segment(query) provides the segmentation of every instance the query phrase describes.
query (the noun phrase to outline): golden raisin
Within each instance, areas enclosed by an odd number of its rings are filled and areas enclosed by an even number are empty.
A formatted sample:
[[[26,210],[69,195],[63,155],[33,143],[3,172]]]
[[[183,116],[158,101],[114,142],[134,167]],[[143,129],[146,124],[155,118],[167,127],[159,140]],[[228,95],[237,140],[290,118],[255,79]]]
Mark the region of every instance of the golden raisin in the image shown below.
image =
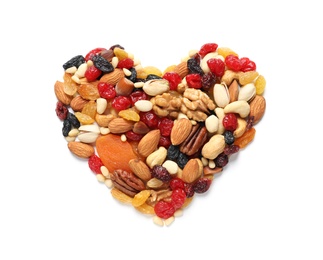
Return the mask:
[[[144,214],[153,215],[155,215],[155,212],[153,207],[145,203],[143,203],[143,204],[137,207],[135,207],[135,209]]]
[[[256,79],[255,84],[256,90],[256,94],[261,95],[262,95],[265,89],[266,85],[266,81],[264,77],[264,76],[261,75]]]
[[[229,55],[239,56],[238,55],[238,54],[231,49],[227,47],[221,47],[217,48],[217,50],[218,54],[224,57],[224,58]]]
[[[94,123],[95,120],[90,116],[86,114],[79,112],[75,112],[75,115],[76,117],[82,125],[86,125]]]
[[[150,191],[148,190],[143,190],[141,191],[135,195],[132,201],[132,205],[135,207],[137,207],[143,205],[146,201],[150,195]]]
[[[85,104],[81,112],[84,114],[85,114],[91,117],[91,118],[95,119],[95,118],[97,111],[97,105],[95,101],[94,100],[90,100],[89,102]]]
[[[122,192],[116,188],[112,188],[111,191],[112,196],[120,202],[122,203],[131,204],[133,199],[129,196]]]
[[[119,61],[124,59],[127,58],[128,58],[128,53],[123,49],[117,47],[113,49],[114,53],[114,54],[119,60]]]
[[[131,109],[124,109],[126,110],[122,110],[117,114],[121,117],[127,120],[129,120],[137,122],[141,119],[140,118],[139,114],[135,111]]]
[[[90,82],[92,83],[84,84],[80,85],[78,89],[78,92],[82,97],[83,98],[87,100],[95,100],[101,97],[100,96],[97,86],[96,82]]]
[[[242,86],[253,82],[259,74],[258,72],[254,71],[246,71],[248,72],[243,72],[239,73],[239,82]]]

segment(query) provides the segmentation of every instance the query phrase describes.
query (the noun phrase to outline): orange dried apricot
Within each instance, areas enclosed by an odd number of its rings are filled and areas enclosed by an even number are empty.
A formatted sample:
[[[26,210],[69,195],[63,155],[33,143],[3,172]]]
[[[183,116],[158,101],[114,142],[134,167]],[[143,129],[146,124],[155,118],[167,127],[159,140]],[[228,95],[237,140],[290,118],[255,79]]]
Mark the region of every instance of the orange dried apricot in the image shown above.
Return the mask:
[[[234,140],[236,141],[233,143],[241,148],[243,148],[245,147],[254,139],[256,131],[254,127],[253,127],[247,131],[240,137]]]
[[[101,159],[104,165],[108,168],[109,172],[113,172],[114,170],[121,169],[125,171],[131,172],[129,165],[129,161],[132,159],[136,159],[137,157],[133,150],[132,145],[127,141],[121,141],[120,135],[111,134],[103,136],[99,136],[96,141],[96,146],[98,155]]]

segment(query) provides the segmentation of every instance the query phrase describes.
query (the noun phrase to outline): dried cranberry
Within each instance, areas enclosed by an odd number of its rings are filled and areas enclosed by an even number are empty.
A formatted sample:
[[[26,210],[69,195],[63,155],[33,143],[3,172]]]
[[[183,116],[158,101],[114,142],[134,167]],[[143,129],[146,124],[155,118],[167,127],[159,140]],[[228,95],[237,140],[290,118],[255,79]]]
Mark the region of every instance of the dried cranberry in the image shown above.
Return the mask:
[[[102,98],[109,99],[113,99],[116,95],[116,91],[113,85],[109,84],[105,82],[99,82],[97,86],[98,88],[99,93]]]
[[[124,69],[122,68],[128,69],[132,68],[134,66],[134,62],[133,60],[129,58],[127,58],[120,60],[118,63],[117,68]]]
[[[228,155],[227,155],[223,152],[221,153],[216,157],[214,161],[216,166],[219,167],[220,167],[222,168],[228,164]]]
[[[202,75],[198,74],[194,73],[195,74],[188,74],[186,77],[187,85],[192,88],[199,89],[202,87],[201,76]]]
[[[88,164],[90,169],[96,174],[100,174],[102,173],[101,170],[101,166],[104,166],[103,162],[101,161],[100,157],[99,157],[95,154],[93,154],[93,155],[89,157]]]
[[[236,114],[232,113],[226,113],[224,117],[222,123],[225,129],[229,131],[233,131],[232,132],[236,130],[238,124],[237,119],[237,118]]]
[[[129,97],[125,96],[118,96],[114,98],[112,102],[112,107],[118,111],[124,110],[130,107],[131,107],[131,99]]]
[[[223,152],[227,155],[229,156],[230,155],[236,153],[240,150],[240,147],[237,145],[232,144],[232,145],[227,146],[225,147]]]
[[[182,179],[178,177],[173,177],[175,178],[172,178],[169,184],[171,189],[174,190],[179,188],[180,189],[185,189],[185,183]]]
[[[226,55],[225,62],[226,66],[231,70],[235,71],[237,72],[241,70],[241,62],[239,58],[236,56],[231,54],[227,56]]]
[[[216,58],[212,58],[207,61],[208,68],[209,66],[210,71],[218,77],[222,77],[224,75],[225,69],[225,63],[220,59]]]
[[[164,182],[167,182],[171,180],[171,176],[167,169],[164,167],[160,165],[154,165],[152,169],[151,173],[153,177],[158,179]]]
[[[158,127],[160,129],[161,133],[161,135],[166,136],[170,136],[170,134],[174,124],[174,121],[168,118],[164,117],[165,118],[161,118],[159,122]]]
[[[199,179],[193,184],[192,188],[193,187],[194,192],[198,193],[202,193],[206,192],[209,188],[212,182],[211,179],[204,177],[203,177]]]
[[[255,62],[251,61],[249,58],[245,57],[241,58],[240,57],[241,67],[241,71],[244,72],[250,71],[254,71],[256,70],[256,66]]]
[[[85,61],[87,61],[92,60],[93,56],[99,53],[104,50],[107,50],[104,48],[97,47],[99,48],[96,48],[87,53],[85,57]]]
[[[177,90],[177,87],[180,82],[181,84],[182,79],[178,73],[174,72],[166,72],[163,76],[163,78],[169,81],[170,89],[171,90]]]
[[[173,189],[171,197],[171,201],[175,209],[176,210],[180,208],[181,208],[184,203],[186,198],[186,194],[184,190],[180,188],[178,188],[174,190]]]
[[[211,52],[215,52],[218,47],[218,44],[214,43],[207,43],[203,45],[202,46],[199,51],[199,53],[202,59],[205,55]]]
[[[159,140],[159,144],[157,145],[162,146],[167,149],[168,149],[168,148],[171,144],[171,142],[170,137],[166,136],[163,136],[161,135]]]
[[[153,129],[157,129],[158,127],[159,122],[160,118],[153,112],[151,111],[147,111],[149,112],[141,112],[139,113],[140,117],[140,120],[146,124],[149,128]]]
[[[207,92],[216,82],[216,76],[211,72],[204,74],[201,79],[202,89],[203,90]]]
[[[139,100],[147,100],[148,98],[147,94],[143,91],[142,90],[139,90],[135,91],[130,94],[130,97],[131,101],[133,107],[135,103]]]
[[[93,66],[88,67],[86,71],[85,70],[85,75],[84,75],[85,77],[89,82],[94,81],[102,74],[102,71],[97,68],[96,67],[92,65]]]
[[[161,218],[166,219],[173,216],[176,210],[175,209],[172,203],[170,202],[165,201],[161,200],[156,203],[154,207],[154,210],[157,216]]]
[[[129,132],[128,130],[125,134],[127,138],[128,139],[132,141],[140,141],[143,136],[142,134],[134,133],[131,129]]]
[[[185,183],[184,191],[185,191],[187,199],[188,198],[193,197],[195,192],[194,191],[193,185],[189,183]]]
[[[68,110],[68,108],[60,101],[59,100],[56,104],[56,108],[55,110],[57,117],[61,120],[65,120],[67,116]]]

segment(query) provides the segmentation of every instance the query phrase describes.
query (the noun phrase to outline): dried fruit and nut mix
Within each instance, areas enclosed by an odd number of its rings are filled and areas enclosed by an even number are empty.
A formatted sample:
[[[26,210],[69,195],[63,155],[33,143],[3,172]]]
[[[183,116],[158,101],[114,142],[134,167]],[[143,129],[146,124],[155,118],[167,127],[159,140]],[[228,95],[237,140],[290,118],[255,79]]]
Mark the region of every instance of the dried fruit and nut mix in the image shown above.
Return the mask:
[[[95,48],[84,55],[77,55],[63,64],[64,73],[62,81],[56,81],[54,88],[57,99],[56,114],[62,122],[62,133],[68,143],[68,148],[74,155],[87,160],[89,167],[100,182],[104,182],[111,190],[112,196],[119,201],[130,205],[143,214],[152,214],[154,223],[161,225],[169,225],[198,194],[207,192],[215,175],[221,172],[228,163],[231,155],[248,145],[255,138],[255,126],[264,115],[266,104],[263,94],[266,84],[265,77],[257,72],[255,62],[246,57],[240,57],[231,49],[212,43],[206,43],[198,50],[192,51],[177,64],[170,66],[164,71],[152,66],[143,67],[137,59],[120,45],[114,45],[109,48]]]

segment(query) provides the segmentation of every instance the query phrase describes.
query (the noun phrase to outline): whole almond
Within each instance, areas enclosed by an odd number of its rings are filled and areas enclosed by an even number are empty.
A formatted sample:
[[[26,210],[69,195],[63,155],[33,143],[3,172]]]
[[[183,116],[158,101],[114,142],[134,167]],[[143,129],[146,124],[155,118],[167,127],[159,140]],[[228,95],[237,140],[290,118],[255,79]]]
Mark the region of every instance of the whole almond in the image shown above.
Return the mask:
[[[114,86],[121,80],[121,78],[125,77],[124,73],[122,69],[117,68],[113,71],[111,72],[103,75],[100,79],[100,82],[105,82]]]
[[[174,72],[178,73],[181,78],[183,78],[188,74],[188,70],[187,63],[188,62],[184,61],[180,63],[174,68]]]
[[[70,104],[72,99],[73,99],[73,96],[71,96],[67,95],[64,91],[64,83],[59,81],[56,81],[54,87],[54,91],[56,96],[58,100],[62,102],[63,104],[68,105]]]
[[[90,101],[84,99],[79,95],[76,96],[71,100],[70,105],[73,110],[73,111],[78,112],[82,111],[83,107]]]
[[[158,129],[148,132],[139,142],[138,145],[138,151],[141,156],[146,157],[156,150],[160,139],[160,130]]]
[[[124,133],[128,131],[132,130],[134,123],[133,121],[130,121],[120,117],[121,118],[115,118],[110,121],[108,125],[108,129],[109,128],[111,133],[117,134]]]
[[[91,145],[75,141],[73,141],[68,143],[68,148],[72,153],[81,158],[88,158],[92,155],[94,154],[94,149]]]
[[[264,97],[260,95],[256,95],[254,99],[251,101],[250,106],[250,112],[249,117],[254,117],[253,123],[254,125],[258,123],[264,115],[266,107],[266,101]]]
[[[187,183],[191,183],[198,179],[202,174],[203,172],[203,165],[200,159],[196,158],[194,159],[190,159],[187,163],[183,169],[181,178],[182,178],[183,181]]]
[[[130,168],[136,176],[140,178],[141,180],[146,181],[150,180],[152,176],[149,168],[144,162],[138,159],[133,159],[129,161],[129,164]]]
[[[170,136],[171,142],[174,145],[178,145],[182,143],[188,136],[190,133],[192,128],[192,124],[189,119],[185,118],[178,119],[180,120],[175,121],[173,128],[172,128]]]
[[[237,101],[238,100],[239,90],[240,87],[237,80],[233,80],[228,89],[230,98],[230,103],[234,101]]]

